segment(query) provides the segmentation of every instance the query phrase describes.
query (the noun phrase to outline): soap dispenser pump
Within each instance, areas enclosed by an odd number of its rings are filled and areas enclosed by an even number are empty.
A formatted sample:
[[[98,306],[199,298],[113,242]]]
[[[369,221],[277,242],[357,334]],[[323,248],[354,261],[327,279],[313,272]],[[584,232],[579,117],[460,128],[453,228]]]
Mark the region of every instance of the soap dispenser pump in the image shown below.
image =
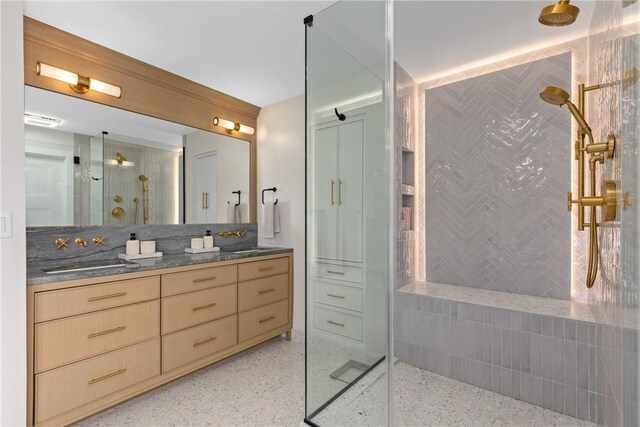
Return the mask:
[[[214,239],[212,235],[211,234],[211,230],[206,230],[206,235],[203,237],[204,241],[204,248],[213,248],[214,246]]]
[[[136,236],[135,232],[130,234],[130,238],[131,239],[126,242],[126,254],[129,255],[135,255],[140,254],[140,243],[137,239],[136,241]]]

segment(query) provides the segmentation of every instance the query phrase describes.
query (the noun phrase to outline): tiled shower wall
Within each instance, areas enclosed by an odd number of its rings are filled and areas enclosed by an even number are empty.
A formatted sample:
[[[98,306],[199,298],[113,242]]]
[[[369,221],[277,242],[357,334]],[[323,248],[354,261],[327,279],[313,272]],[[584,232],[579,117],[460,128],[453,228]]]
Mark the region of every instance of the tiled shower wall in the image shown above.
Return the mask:
[[[639,255],[638,248],[639,235],[637,202],[625,207],[621,200],[617,220],[599,227],[599,234],[601,257],[600,275],[590,294],[590,305],[603,337],[597,348],[598,360],[597,370],[599,391],[598,408],[598,424],[607,426],[640,424],[638,404],[638,371],[639,367],[638,330],[623,329],[623,325],[631,318],[638,318],[638,295],[640,279],[638,272]],[[597,1],[589,31],[589,85],[613,82],[623,82],[593,92],[587,97],[588,116],[596,141],[605,140],[609,134],[615,134],[618,143],[616,156],[612,159],[606,159],[598,180],[615,180],[623,196],[627,191],[631,201],[637,201],[638,190],[638,82],[634,79],[624,80],[625,74],[639,67],[637,54],[638,42],[637,29],[623,27],[623,18],[626,13],[639,13],[631,7],[625,11],[623,2]]]
[[[571,181],[571,123],[568,111],[542,102],[538,96],[541,89],[548,85],[571,88],[571,53],[564,53],[429,89],[425,92],[426,172],[426,281],[509,292],[566,299],[571,298],[571,218],[566,212],[566,192]]]

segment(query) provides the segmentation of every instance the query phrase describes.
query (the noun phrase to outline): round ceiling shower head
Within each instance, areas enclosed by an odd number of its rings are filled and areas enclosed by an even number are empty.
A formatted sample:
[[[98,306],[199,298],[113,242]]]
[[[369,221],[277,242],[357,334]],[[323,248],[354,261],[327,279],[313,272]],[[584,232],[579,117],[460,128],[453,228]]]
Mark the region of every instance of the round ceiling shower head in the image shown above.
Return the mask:
[[[569,4],[569,1],[565,0],[561,0],[558,4],[554,4],[543,8],[539,17],[539,22],[544,25],[556,27],[561,26],[565,26],[573,24],[576,20],[580,10],[578,7]]]
[[[569,101],[570,95],[564,90],[554,86],[547,86],[540,94],[540,98],[546,102],[555,105],[561,106],[565,104]]]

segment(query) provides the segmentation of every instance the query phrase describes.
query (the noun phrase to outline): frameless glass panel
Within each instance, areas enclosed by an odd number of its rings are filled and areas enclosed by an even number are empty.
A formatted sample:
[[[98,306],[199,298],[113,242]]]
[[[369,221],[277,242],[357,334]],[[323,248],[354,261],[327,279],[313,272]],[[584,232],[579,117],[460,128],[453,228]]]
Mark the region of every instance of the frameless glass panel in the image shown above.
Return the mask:
[[[385,424],[387,419],[387,380],[385,363],[388,344],[387,273],[387,204],[391,197],[387,185],[384,89],[384,2],[341,2],[314,16],[312,24],[307,27],[307,97],[307,246],[306,419],[319,425],[345,425]]]

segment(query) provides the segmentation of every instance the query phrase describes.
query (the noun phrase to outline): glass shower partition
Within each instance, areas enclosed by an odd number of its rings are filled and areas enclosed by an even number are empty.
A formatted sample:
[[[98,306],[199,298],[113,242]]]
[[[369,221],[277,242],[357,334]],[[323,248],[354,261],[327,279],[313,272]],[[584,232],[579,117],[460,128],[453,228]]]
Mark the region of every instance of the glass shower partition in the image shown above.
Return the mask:
[[[306,240],[306,397],[305,420],[309,425],[377,425],[386,423],[388,418],[389,278],[388,258],[392,239],[388,233],[393,191],[389,184],[391,154],[387,138],[387,108],[385,83],[389,78],[386,68],[385,45],[386,2],[341,2],[305,19],[306,41]]]

